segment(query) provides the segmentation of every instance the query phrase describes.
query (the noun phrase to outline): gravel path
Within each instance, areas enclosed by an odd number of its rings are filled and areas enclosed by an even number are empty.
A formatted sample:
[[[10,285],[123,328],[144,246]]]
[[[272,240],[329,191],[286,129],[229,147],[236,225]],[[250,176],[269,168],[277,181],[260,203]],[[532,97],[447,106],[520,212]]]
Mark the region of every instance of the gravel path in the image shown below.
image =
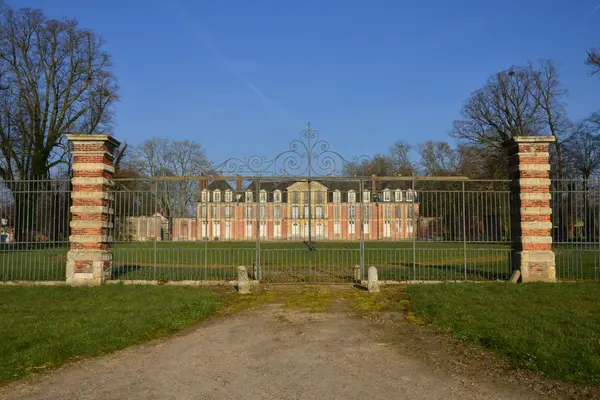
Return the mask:
[[[430,362],[396,344],[398,337],[391,341],[388,330],[368,320],[353,317],[345,312],[314,314],[288,310],[273,305],[254,311],[248,311],[204,324],[172,338],[134,347],[106,356],[74,363],[51,373],[16,383],[0,389],[0,399],[261,399],[428,399],[494,399],[543,398],[532,392],[488,376],[465,376],[436,367]]]

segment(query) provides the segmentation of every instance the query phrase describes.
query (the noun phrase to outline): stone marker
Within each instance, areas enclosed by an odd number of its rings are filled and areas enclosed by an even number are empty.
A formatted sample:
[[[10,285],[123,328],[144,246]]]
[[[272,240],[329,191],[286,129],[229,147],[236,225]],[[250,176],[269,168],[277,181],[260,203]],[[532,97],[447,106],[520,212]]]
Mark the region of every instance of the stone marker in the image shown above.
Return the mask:
[[[249,282],[247,271],[245,266],[238,266],[237,270],[238,274],[238,293],[243,294],[249,294],[250,292],[250,280]]]
[[[376,267],[372,266],[368,268],[368,291],[372,293],[376,293],[379,292],[378,276]]]
[[[360,283],[361,282],[361,278],[360,265],[355,265],[354,268],[353,272],[354,282]]]
[[[520,270],[515,270],[512,275],[509,282],[516,283],[518,282],[521,275],[521,274]]]

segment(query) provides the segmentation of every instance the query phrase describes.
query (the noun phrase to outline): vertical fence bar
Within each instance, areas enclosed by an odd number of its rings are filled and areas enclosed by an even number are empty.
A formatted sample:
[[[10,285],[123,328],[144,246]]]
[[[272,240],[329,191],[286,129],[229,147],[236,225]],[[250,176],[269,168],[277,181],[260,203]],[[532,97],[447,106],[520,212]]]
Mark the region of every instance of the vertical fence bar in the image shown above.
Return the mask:
[[[152,220],[154,226],[154,230],[153,257],[153,261],[154,273],[153,280],[157,281],[157,241],[158,231],[161,230],[161,226],[159,224],[160,221],[158,215],[158,202],[155,200],[154,203],[155,207],[154,208],[154,214]],[[156,186],[158,185],[156,181],[154,181],[153,188],[154,194],[153,194],[156,200],[158,191]]]
[[[360,194],[356,196],[360,201],[360,243],[359,245],[360,259],[361,281],[365,280],[364,269],[365,271],[365,257],[364,234],[363,228],[364,222],[364,209],[363,205],[364,203],[363,199],[364,191],[364,179],[360,179],[359,184],[359,192]]]
[[[466,225],[463,221],[463,245],[464,267],[464,276],[465,282],[467,279],[467,244],[466,229]],[[462,212],[463,218],[464,218],[466,210],[465,197],[465,183],[463,180],[462,185]]]
[[[413,261],[413,280],[417,281],[416,280],[416,238],[418,227],[418,217],[415,222],[414,198],[412,196],[409,206],[412,207],[412,217],[411,221],[412,227],[412,239]],[[411,185],[414,197],[415,190],[415,176],[413,172],[411,179]],[[419,208],[419,217],[421,211]],[[408,212],[405,213],[408,214]]]
[[[256,253],[255,258],[257,275],[256,279],[260,280],[261,271],[260,254],[260,214],[262,205],[260,195],[260,178],[256,178],[256,200],[258,200],[253,203],[258,205],[254,208],[256,208],[256,221],[257,225],[255,230],[256,234]]]

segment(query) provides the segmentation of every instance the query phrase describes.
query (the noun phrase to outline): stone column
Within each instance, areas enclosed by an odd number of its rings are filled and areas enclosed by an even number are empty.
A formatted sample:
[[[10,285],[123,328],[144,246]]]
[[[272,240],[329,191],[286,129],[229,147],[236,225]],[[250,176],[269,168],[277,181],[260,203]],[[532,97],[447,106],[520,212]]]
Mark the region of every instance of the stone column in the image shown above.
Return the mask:
[[[114,151],[121,143],[107,135],[70,134],[66,136],[72,145],[72,152],[74,159],[72,180],[72,205],[70,209],[71,223],[70,249],[67,256],[66,280],[68,285],[99,285],[109,278],[112,259],[109,250],[112,239],[109,235],[112,230],[112,216],[114,212],[112,206],[114,198],[109,192],[113,182],[114,166],[113,168]]]
[[[552,247],[551,197],[550,184],[549,144],[555,140],[553,136],[520,136],[509,140],[505,144],[508,150],[508,173],[511,180],[511,233],[513,242],[511,256],[513,269],[520,270],[522,282],[556,282],[555,257]]]

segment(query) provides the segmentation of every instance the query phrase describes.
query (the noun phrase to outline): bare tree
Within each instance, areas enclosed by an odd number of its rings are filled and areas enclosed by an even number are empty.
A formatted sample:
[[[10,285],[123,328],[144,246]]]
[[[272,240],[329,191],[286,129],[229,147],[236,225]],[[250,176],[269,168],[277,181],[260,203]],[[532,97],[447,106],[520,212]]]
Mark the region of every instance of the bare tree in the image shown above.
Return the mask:
[[[178,217],[185,217],[195,215],[195,206],[198,200],[198,181],[188,178],[204,174],[210,171],[210,164],[201,145],[190,141],[175,141],[168,139],[153,138],[145,142],[134,150],[131,163],[132,168],[137,170],[142,176],[151,177],[164,177],[154,182],[155,201],[159,212],[167,218]]]
[[[419,146],[419,153],[420,157],[419,164],[424,175],[438,176],[441,175],[456,175],[460,169],[460,153],[446,142],[442,141],[428,141]]]
[[[587,55],[586,64],[590,66],[592,69],[592,74],[596,74],[596,73],[600,72],[600,50],[596,49],[588,49],[587,51],[586,49]]]
[[[357,176],[369,176],[373,175],[382,176],[411,175],[415,171],[415,166],[410,157],[413,146],[402,141],[396,141],[390,148],[387,154],[378,153],[368,160],[364,160],[360,163],[346,166],[344,170],[344,175]]]
[[[564,176],[565,162],[562,147],[571,125],[569,120],[562,100],[567,93],[560,83],[556,65],[551,60],[542,60],[537,71],[532,64],[530,68],[535,85],[532,92],[532,96],[538,96],[542,122],[541,129],[555,138],[554,147],[555,151],[553,155],[556,167],[556,177],[561,180]]]
[[[2,8],[0,15],[0,176],[3,180],[41,179],[49,178],[52,168],[68,161],[64,133],[70,131],[85,133],[107,132],[111,129],[113,118],[113,105],[118,99],[118,87],[111,71],[111,57],[103,48],[104,41],[90,31],[80,28],[75,20],[53,20],[46,18],[40,10],[22,9],[18,11]]]

